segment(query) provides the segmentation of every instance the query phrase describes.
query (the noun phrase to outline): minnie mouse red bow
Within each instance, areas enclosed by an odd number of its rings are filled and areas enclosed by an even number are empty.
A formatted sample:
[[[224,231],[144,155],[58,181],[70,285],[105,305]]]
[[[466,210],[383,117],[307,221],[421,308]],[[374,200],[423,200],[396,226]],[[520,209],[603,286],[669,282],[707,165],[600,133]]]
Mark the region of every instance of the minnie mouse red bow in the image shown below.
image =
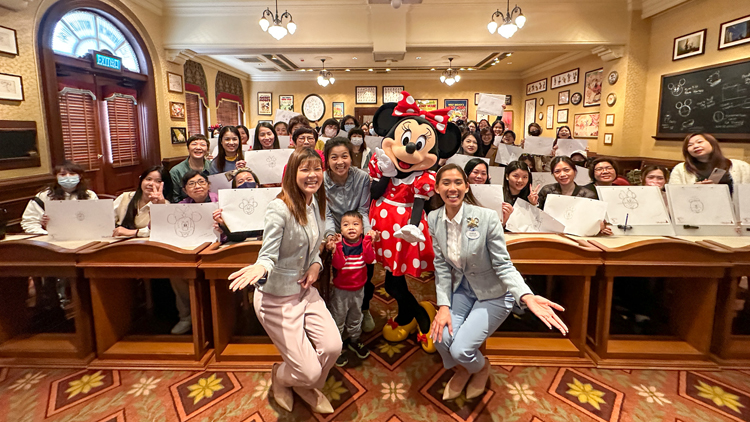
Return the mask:
[[[444,134],[446,129],[446,125],[448,121],[448,113],[453,108],[448,108],[432,111],[425,111],[421,110],[413,97],[407,91],[402,91],[399,97],[399,100],[393,112],[393,116],[405,117],[412,116],[421,116],[430,122],[439,132]]]

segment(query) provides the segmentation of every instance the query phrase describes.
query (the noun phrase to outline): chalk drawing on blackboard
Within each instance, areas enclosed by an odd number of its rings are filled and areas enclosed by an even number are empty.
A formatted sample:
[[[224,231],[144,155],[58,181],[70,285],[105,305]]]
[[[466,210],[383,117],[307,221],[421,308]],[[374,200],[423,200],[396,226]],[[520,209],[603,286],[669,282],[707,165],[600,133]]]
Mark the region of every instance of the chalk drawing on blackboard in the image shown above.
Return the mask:
[[[746,86],[747,85],[750,85],[750,73],[742,75],[742,77],[745,81]]]
[[[674,97],[675,96],[679,96],[683,93],[684,89],[684,84],[685,86],[686,82],[684,78],[679,80],[677,84],[671,83],[668,84],[668,88]]]
[[[716,103],[713,96],[712,96],[697,102],[696,105],[702,109],[705,109],[713,107]]]
[[[682,117],[688,117],[690,114],[692,110],[691,108],[692,104],[692,100],[691,99],[687,99],[683,102],[677,102],[674,107],[678,110],[678,114]]]
[[[714,87],[720,83],[721,83],[722,79],[721,78],[720,71],[716,71],[709,76],[706,81],[707,81],[710,87]]]
[[[693,128],[693,127],[695,124],[695,120],[693,119],[689,119],[681,124],[682,129],[684,130]]]
[[[743,88],[738,84],[734,84],[730,85],[724,85],[722,88],[722,97],[724,102],[729,101],[737,99],[745,98],[747,95],[747,90]]]
[[[672,120],[672,116],[670,114],[666,114],[664,117],[662,126],[666,128],[673,129],[674,129],[676,121]]]
[[[725,115],[724,112],[720,111],[716,111],[713,115],[713,121],[717,123],[721,122],[725,119]]]

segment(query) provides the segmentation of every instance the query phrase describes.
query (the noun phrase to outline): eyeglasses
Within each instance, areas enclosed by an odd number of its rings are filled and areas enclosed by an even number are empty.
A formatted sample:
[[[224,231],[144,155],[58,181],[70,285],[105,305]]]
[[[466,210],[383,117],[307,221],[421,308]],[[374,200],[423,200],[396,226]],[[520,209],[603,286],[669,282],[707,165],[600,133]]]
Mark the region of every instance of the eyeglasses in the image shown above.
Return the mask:
[[[599,173],[604,172],[614,171],[614,168],[610,166],[606,167],[598,167],[594,169],[595,173]]]
[[[189,181],[186,185],[187,187],[192,188],[198,186],[202,187],[207,186],[208,183],[204,180],[200,180],[196,181]]]

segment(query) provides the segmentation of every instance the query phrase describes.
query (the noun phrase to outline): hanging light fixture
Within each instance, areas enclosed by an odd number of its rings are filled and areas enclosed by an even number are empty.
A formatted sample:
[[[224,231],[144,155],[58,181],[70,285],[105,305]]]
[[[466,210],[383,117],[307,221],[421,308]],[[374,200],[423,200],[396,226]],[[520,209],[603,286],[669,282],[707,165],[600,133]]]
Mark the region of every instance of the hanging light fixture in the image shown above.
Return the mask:
[[[461,77],[457,70],[452,69],[452,62],[453,58],[449,58],[449,68],[442,72],[440,79],[441,82],[451,86],[455,83],[460,81]]]
[[[509,7],[509,0],[508,0],[507,5],[506,13],[504,14],[498,10],[492,14],[491,21],[487,26],[487,28],[492,35],[495,31],[507,39],[513,36],[519,28],[523,28],[526,22],[526,17],[524,16],[520,7],[517,4],[512,11]],[[495,17],[500,17],[502,24],[498,28],[498,24],[495,20]],[[514,24],[513,15],[517,13]]]
[[[294,34],[296,30],[296,25],[293,20],[292,16],[286,9],[285,12],[279,16],[278,7],[278,0],[276,0],[276,13],[271,12],[270,8],[267,8],[263,13],[259,23],[264,32],[267,32],[272,35],[275,39],[280,40],[288,34]],[[284,18],[288,18],[288,22],[284,25],[283,22]]]
[[[321,59],[323,65],[323,69],[319,73],[317,80],[318,84],[324,87],[328,86],[330,84],[335,84],[335,79],[332,72],[325,70],[325,59]]]

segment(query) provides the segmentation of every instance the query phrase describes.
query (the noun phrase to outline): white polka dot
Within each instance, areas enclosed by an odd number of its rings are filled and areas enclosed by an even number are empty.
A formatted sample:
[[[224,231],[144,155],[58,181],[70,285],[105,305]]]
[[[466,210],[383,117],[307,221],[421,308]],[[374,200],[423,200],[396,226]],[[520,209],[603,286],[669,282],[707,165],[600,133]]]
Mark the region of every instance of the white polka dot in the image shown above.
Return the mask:
[[[445,129],[445,125],[441,123],[440,123],[436,125],[436,129],[441,132],[443,132]]]
[[[420,266],[420,260],[416,258],[414,258],[412,263],[415,268],[419,268]]]
[[[430,185],[428,184],[424,184],[423,186],[423,190],[425,191],[429,191],[430,187]]]
[[[404,273],[405,273],[407,269],[407,265],[405,264],[406,263],[402,264],[401,268],[401,272]]]
[[[399,214],[403,215],[406,211],[404,207],[400,206],[397,209],[398,214]]]
[[[385,270],[389,272],[392,272],[390,268],[391,267],[385,266]]]
[[[397,188],[393,187],[392,186],[391,191],[395,192],[397,190],[395,189]]]
[[[417,242],[410,242],[410,245],[413,246],[417,246]]]
[[[397,222],[395,225],[394,223],[393,229],[394,233],[400,229],[401,227]]]
[[[411,95],[406,98],[406,102],[409,104],[414,104],[415,102],[414,98]]]
[[[428,176],[431,180],[435,180],[435,176],[432,174],[428,174]]]
[[[406,112],[410,113],[414,113],[414,109],[412,108],[410,108],[406,110],[408,111]]]
[[[425,261],[421,261],[421,269],[426,269],[428,265],[429,264]]]
[[[392,254],[391,250],[387,249],[383,252],[383,255],[387,258],[391,258],[393,254]]]
[[[392,193],[388,195],[391,197],[392,198],[396,197],[395,196],[395,194]]]
[[[418,226],[421,232],[422,231],[424,230],[424,226],[422,222],[420,222],[419,226]]]
[[[388,213],[386,209],[382,209],[380,213],[380,217],[382,218],[386,218]]]
[[[425,248],[425,243],[423,242],[419,242],[419,247],[420,251],[423,251]]]
[[[404,96],[403,94],[399,94],[398,100],[399,102],[404,100]]]
[[[399,241],[396,245],[396,250],[400,252],[402,249],[402,242]]]
[[[379,248],[377,252],[378,255],[381,256],[383,255],[383,252],[382,248]]]
[[[398,116],[402,115],[404,113],[398,110],[399,109],[394,109],[394,112],[393,113]]]
[[[440,115],[436,115],[438,116],[435,116],[435,120],[442,123],[444,120],[444,116]]]
[[[390,233],[387,231],[382,231],[381,235],[382,239],[384,239],[386,240],[390,238]]]
[[[371,219],[371,226],[374,226],[376,224],[376,220],[374,219],[375,218]]]

